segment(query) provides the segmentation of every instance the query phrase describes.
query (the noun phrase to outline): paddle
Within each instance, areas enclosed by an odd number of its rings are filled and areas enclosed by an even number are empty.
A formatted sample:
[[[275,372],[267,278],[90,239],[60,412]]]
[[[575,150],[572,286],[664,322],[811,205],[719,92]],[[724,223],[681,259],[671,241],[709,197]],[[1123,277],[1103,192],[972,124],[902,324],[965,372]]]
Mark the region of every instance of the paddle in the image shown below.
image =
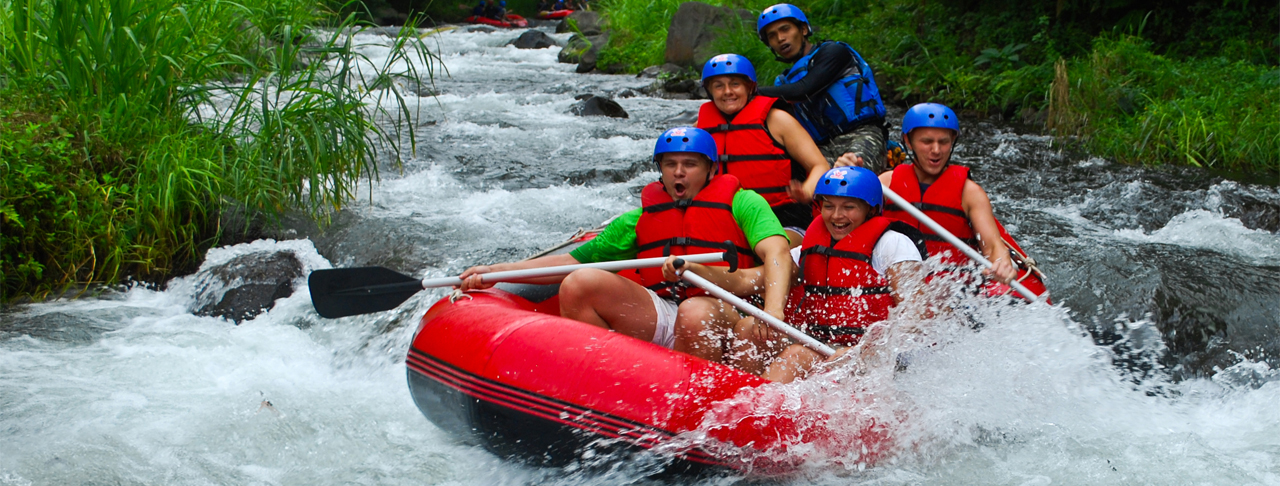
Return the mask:
[[[461,284],[462,280],[456,277],[448,277],[419,280],[383,267],[360,267],[317,270],[308,275],[308,283],[313,304],[320,317],[334,318],[373,313],[393,309],[421,290],[428,288],[456,286]],[[661,267],[665,260],[664,256],[651,258],[558,266],[488,273],[480,275],[483,283],[508,282],[543,277],[569,274],[578,269],[593,268],[609,271],[617,271],[631,269]],[[736,263],[736,257],[725,252],[690,255],[685,257],[689,261],[700,263],[720,262],[732,257],[732,263]]]
[[[700,276],[688,271],[678,271],[682,279],[706,291],[713,296],[729,303],[759,320],[764,322],[774,329],[783,333],[793,340],[820,354],[827,359],[835,353],[834,349],[778,319]],[[692,261],[692,258],[677,258],[673,263],[676,268],[684,266],[686,260]]]
[[[930,218],[913,205],[887,187],[882,184],[884,194],[898,206],[926,225],[949,243],[957,248],[967,256],[986,268],[992,267],[993,263],[989,261],[974,249],[963,242],[935,221]],[[1009,281],[1009,285],[1030,301],[1036,301],[1039,297],[1017,281]]]

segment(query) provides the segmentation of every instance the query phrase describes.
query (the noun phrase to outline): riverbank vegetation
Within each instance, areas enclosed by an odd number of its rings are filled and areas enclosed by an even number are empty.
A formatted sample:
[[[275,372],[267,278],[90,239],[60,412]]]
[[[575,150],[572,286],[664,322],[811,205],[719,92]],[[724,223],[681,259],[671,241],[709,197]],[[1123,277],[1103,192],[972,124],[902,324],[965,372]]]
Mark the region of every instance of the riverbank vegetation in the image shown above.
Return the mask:
[[[996,115],[1040,127],[1099,156],[1134,164],[1184,164],[1241,173],[1275,184],[1280,170],[1280,31],[1275,25],[1280,9],[1275,2],[1183,0],[1178,2],[1053,0],[1013,1],[821,0],[800,4],[817,30],[814,38],[845,41],[871,62],[883,94],[903,106],[924,101],[944,102],[973,116]],[[600,56],[602,65],[622,64],[634,72],[662,61],[668,24],[682,0],[600,0],[597,4],[615,35]],[[776,61],[750,25],[727,33],[717,44],[718,51],[747,55],[757,67],[762,82],[770,82],[786,65]],[[744,8],[756,14],[775,0],[710,0],[706,3]]]
[[[407,78],[430,80],[430,73],[411,71],[413,66],[431,66],[429,53],[405,30],[387,59],[373,64],[344,33],[358,26],[352,16],[335,16],[341,6],[318,0],[254,0],[238,2],[166,0],[13,0],[0,5],[0,303],[24,296],[37,298],[70,286],[161,278],[193,267],[224,231],[244,228],[221,228],[220,215],[230,208],[269,218],[289,209],[302,209],[320,220],[351,198],[358,180],[375,177],[383,148],[397,161],[400,135],[397,123],[374,123],[382,117],[398,118],[409,114],[389,68],[395,62],[411,65]],[[374,95],[392,97],[398,104],[365,101]]]

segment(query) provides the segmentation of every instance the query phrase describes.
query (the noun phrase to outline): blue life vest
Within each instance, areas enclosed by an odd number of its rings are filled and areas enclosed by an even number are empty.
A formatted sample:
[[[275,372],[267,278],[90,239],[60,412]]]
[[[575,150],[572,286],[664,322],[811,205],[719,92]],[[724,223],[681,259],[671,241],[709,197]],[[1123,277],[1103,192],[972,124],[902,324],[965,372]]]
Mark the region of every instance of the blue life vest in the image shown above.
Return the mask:
[[[777,77],[775,81],[776,86],[798,82],[808,74],[813,55],[825,44],[833,42],[850,51],[856,64],[850,64],[838,79],[825,89],[825,93],[807,100],[793,103],[797,118],[816,142],[820,143],[828,138],[849,132],[866,123],[884,121],[885,108],[871,69],[864,59],[845,42],[824,41],[816,46],[810,53],[802,57],[790,68]]]

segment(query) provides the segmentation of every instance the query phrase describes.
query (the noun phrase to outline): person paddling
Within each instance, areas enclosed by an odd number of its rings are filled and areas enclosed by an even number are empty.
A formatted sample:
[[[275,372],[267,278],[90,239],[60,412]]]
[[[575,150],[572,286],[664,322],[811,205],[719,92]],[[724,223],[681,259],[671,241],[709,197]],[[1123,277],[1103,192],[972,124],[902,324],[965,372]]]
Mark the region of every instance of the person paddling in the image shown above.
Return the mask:
[[[783,3],[766,8],[757,18],[758,37],[772,50],[778,60],[793,64],[777,78],[773,87],[760,87],[760,95],[784,100],[793,104],[797,118],[833,165],[863,165],[878,173],[886,167],[886,143],[885,108],[870,65],[849,44],[834,41],[808,42],[813,30],[804,12],[794,5]]]
[[[702,71],[702,83],[712,100],[703,104],[699,112],[697,125],[714,135],[718,147],[721,172],[737,176],[745,188],[754,190],[764,196],[786,230],[792,246],[799,246],[805,229],[813,219],[810,203],[818,180],[830,167],[810,136],[795,118],[786,111],[775,106],[780,100],[758,95],[755,69],[748,59],[736,54],[721,54],[708,59]],[[792,166],[798,166],[804,180],[802,184],[792,180]]]
[[[923,241],[921,233],[913,227],[881,216],[883,196],[879,180],[872,171],[860,167],[841,167],[825,172],[816,188],[815,203],[821,212],[808,228],[802,246],[791,250],[797,281],[791,289],[785,320],[810,335],[828,344],[846,347],[856,345],[868,327],[888,317],[889,309],[902,301],[914,282],[920,279]],[[817,352],[799,344],[792,344],[779,333],[751,317],[735,324],[731,365],[774,381],[789,382],[805,376],[822,358]],[[761,274],[753,268],[732,274],[697,264],[686,264],[684,268],[706,278],[733,293],[749,293],[760,285]],[[670,260],[664,268],[666,278],[675,277],[675,265]]]
[[[472,267],[460,274],[462,291],[492,287],[482,282],[481,273],[669,255],[737,251],[739,268],[755,267],[761,275],[765,310],[774,316],[782,317],[789,287],[791,260],[787,257],[788,245],[783,229],[761,195],[741,188],[736,176],[714,173],[717,150],[712,135],[698,128],[680,127],[665,131],[655,144],[654,159],[661,173],[660,180],[644,187],[641,197],[642,207],[619,215],[598,236],[567,254],[545,256],[525,261]],[[660,268],[651,268],[617,274],[595,269],[577,270],[567,276],[536,279],[529,283],[561,283],[559,290],[560,315],[707,359],[719,361],[722,348],[705,346],[692,331],[700,326],[729,330],[741,316],[730,305],[702,294],[701,290],[666,281]],[[676,333],[677,326],[687,333]]]
[[[958,117],[949,107],[935,103],[921,103],[907,110],[902,123],[903,140],[912,160],[878,176],[882,183],[953,234],[981,252],[994,265],[983,272],[1006,284],[1017,275],[1008,249],[1003,240],[988,196],[981,186],[969,178],[969,168],[950,163],[952,152],[960,131]],[[940,255],[944,263],[959,266],[969,264],[970,259],[904,210],[891,203],[885,209],[885,216],[920,229],[925,235],[928,253]]]

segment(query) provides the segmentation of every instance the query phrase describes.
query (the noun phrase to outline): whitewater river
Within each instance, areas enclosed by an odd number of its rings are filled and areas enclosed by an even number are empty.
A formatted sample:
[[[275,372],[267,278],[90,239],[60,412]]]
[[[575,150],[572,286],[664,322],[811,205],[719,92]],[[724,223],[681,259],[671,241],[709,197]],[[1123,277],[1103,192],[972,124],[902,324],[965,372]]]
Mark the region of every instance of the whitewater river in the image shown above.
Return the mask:
[[[992,195],[997,214],[1046,271],[1056,304],[981,312],[984,328],[922,358],[892,379],[896,405],[908,418],[911,443],[885,464],[859,471],[834,457],[812,457],[799,476],[777,480],[782,484],[1158,484],[1280,485],[1280,198],[1275,187],[1227,181],[1196,170],[1152,170],[1122,166],[1053,146],[1048,138],[980,120],[966,120],[957,154]],[[187,276],[158,289],[135,287],[93,298],[16,307],[0,315],[0,484],[438,484],[443,485],[736,484],[741,477],[637,479],[637,467],[538,469],[507,461],[438,430],[416,409],[407,391],[404,359],[418,316],[445,291],[425,291],[392,313],[324,320],[312,311],[304,280],[269,312],[243,324],[192,315],[195,279]],[[656,135],[700,102],[620,96],[649,82],[635,77],[573,74],[574,65],[556,64],[557,49],[521,50],[503,46],[520,32],[453,32],[430,36],[449,74],[436,80],[436,98],[411,98],[419,150],[400,171],[390,170],[323,234],[298,223],[277,238],[209,251],[206,265],[254,251],[292,250],[308,269],[377,264],[422,276],[450,276],[473,264],[521,258],[636,205],[638,189],[656,177],[648,161]],[[583,93],[614,95],[631,116],[627,119],[576,117],[566,112]],[[810,401],[834,400],[800,383],[785,391]],[[390,39],[371,35],[358,37],[375,59]]]

